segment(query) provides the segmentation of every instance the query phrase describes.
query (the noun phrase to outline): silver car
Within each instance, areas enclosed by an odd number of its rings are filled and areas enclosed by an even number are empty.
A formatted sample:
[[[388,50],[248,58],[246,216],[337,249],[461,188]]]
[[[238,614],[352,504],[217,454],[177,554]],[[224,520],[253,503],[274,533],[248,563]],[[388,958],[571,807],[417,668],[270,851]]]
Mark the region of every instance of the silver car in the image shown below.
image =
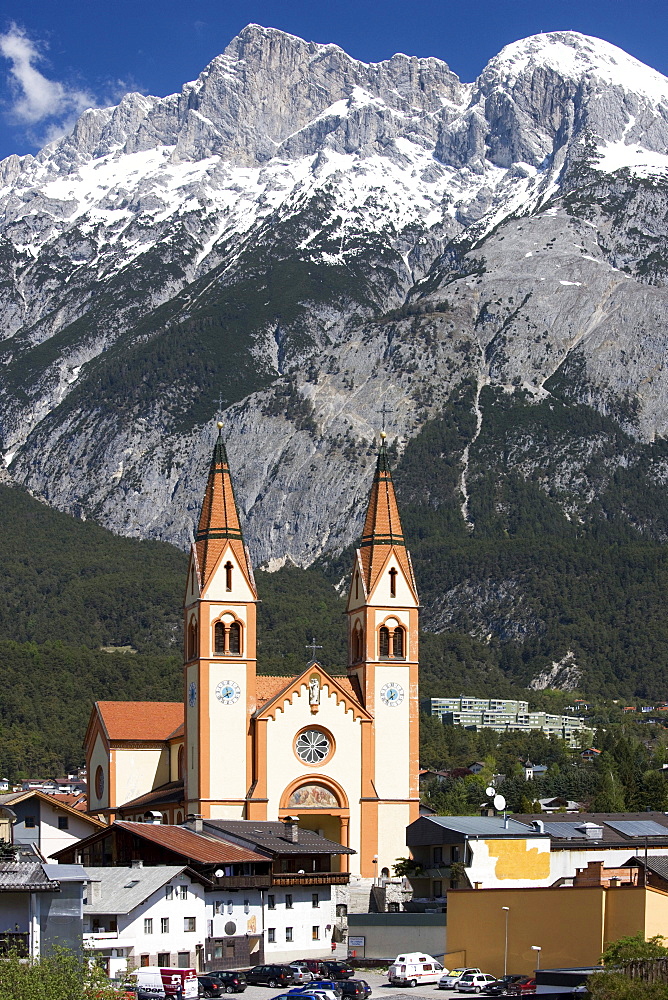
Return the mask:
[[[297,963],[291,963],[289,967],[292,970],[295,984],[301,984],[310,983],[314,977],[313,975],[306,965],[304,965]]]

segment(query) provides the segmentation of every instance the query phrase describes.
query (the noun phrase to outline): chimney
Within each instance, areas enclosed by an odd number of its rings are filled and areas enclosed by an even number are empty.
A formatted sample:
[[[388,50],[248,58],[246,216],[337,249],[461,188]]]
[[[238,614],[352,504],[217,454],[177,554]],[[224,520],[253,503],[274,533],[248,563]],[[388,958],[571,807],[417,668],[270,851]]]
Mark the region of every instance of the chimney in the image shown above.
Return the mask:
[[[102,896],[101,881],[96,880],[88,882],[86,898],[87,905],[91,905],[100,902]]]
[[[540,833],[545,833],[544,821],[540,820],[536,820],[531,823],[532,828],[537,832]]]
[[[201,814],[197,813],[191,813],[187,815],[187,823],[192,830],[197,833],[203,833],[203,822]]]
[[[284,827],[284,838],[291,843],[298,843],[298,829],[299,816],[288,816],[283,819]]]
[[[162,816],[160,812],[154,811],[147,811],[144,815],[144,822],[154,825],[160,825],[162,822]]]
[[[131,861],[131,868],[136,869],[143,868],[143,860],[137,859],[135,859]]]

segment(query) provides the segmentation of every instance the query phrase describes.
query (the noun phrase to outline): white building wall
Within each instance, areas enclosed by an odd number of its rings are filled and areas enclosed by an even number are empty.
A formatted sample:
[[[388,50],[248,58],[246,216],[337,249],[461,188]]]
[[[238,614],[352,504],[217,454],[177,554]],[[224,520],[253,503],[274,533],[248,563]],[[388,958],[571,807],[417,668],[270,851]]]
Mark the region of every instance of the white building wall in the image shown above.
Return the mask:
[[[80,818],[64,812],[55,802],[51,805],[42,801],[40,805],[40,835],[39,846],[48,861],[56,862],[52,856],[57,852],[89,836],[100,828],[88,821],[84,816]],[[59,816],[67,819],[67,829],[60,829],[58,825]]]
[[[273,894],[275,898],[275,909],[265,909],[265,962],[291,961],[301,957],[318,957],[331,953],[331,939],[335,918],[335,898],[334,887],[326,885],[275,887],[266,897]],[[285,896],[292,893],[293,905],[291,909],[286,907]],[[275,943],[269,941],[269,928],[275,929]],[[292,928],[292,943],[286,940],[286,928]],[[313,939],[313,927],[318,927],[318,939]],[[318,896],[318,906],[313,905],[313,894]]]
[[[169,780],[169,752],[166,748],[149,750],[141,749],[126,750],[116,749],[111,751],[115,757],[116,789],[117,803],[121,804],[130,801]]]

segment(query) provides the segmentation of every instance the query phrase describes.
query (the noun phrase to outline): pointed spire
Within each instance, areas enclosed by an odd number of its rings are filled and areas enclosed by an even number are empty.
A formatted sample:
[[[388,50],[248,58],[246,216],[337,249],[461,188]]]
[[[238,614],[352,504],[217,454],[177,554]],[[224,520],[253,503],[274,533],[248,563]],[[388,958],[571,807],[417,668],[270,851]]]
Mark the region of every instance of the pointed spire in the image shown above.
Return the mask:
[[[399,562],[408,580],[413,583],[412,569],[406,548],[386,447],[386,435],[384,430],[381,434],[381,443],[362,537],[359,548],[364,572],[367,594],[371,591],[382,568],[389,554],[388,547],[393,547]]]
[[[243,540],[236,502],[234,495],[226,450],[222,436],[222,423],[218,422],[218,436],[215,444],[211,463],[195,541],[200,573],[200,584],[203,589],[211,575],[224,548],[229,543],[240,565],[245,570],[250,582],[253,578]]]

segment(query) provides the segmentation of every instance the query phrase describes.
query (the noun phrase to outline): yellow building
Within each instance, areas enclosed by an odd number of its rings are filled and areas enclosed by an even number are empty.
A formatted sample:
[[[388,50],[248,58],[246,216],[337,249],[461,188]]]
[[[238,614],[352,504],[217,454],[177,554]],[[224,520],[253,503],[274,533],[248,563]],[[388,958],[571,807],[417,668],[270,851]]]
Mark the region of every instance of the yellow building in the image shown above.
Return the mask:
[[[315,659],[295,678],[256,675],[256,607],[258,596],[249,555],[245,547],[224,444],[219,433],[212,459],[197,534],[191,549],[184,600],[184,706],[167,703],[97,703],[86,735],[90,811],[112,818],[141,819],[146,812],[160,812],[164,822],[179,822],[194,812],[211,819],[273,820],[297,814],[300,824],[354,849],[351,870],[368,878],[380,873],[405,853],[405,829],[418,816],[418,597],[409,554],[406,550],[384,440],[381,445],[361,542],[354,559],[347,602],[348,659],[346,676],[334,677]]]
[[[446,965],[463,964],[479,967],[482,971],[498,976],[508,973],[533,974],[540,954],[540,968],[587,967],[597,964],[606,944],[624,936],[642,932],[645,937],[668,933],[668,892],[649,886],[625,884],[616,886],[588,885],[553,888],[485,889],[454,890],[448,893]],[[505,961],[507,927],[507,966]]]

